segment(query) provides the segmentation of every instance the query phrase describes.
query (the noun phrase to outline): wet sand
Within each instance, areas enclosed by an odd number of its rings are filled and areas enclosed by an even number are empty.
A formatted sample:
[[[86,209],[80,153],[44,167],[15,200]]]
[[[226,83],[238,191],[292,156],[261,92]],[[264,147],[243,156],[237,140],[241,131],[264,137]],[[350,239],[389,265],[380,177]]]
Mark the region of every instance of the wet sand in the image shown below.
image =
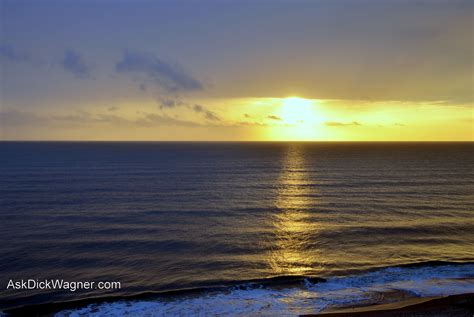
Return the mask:
[[[307,317],[312,316],[342,317],[371,316],[394,317],[408,317],[415,316],[419,317],[432,316],[450,316],[459,317],[463,316],[470,317],[474,316],[474,293],[470,294],[465,294],[442,297],[413,298],[394,303],[367,306],[363,307],[357,307],[316,314],[302,315]]]

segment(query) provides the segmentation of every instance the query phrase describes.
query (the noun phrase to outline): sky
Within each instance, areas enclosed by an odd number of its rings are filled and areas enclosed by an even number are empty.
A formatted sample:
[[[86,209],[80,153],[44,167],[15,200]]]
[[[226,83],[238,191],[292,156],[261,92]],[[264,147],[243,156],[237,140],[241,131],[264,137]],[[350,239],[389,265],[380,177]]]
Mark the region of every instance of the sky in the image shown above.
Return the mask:
[[[474,2],[461,0],[307,0],[226,0],[222,1],[196,0],[156,1],[134,0],[0,0],[0,140],[120,140],[261,141],[474,141],[474,135],[474,30]]]

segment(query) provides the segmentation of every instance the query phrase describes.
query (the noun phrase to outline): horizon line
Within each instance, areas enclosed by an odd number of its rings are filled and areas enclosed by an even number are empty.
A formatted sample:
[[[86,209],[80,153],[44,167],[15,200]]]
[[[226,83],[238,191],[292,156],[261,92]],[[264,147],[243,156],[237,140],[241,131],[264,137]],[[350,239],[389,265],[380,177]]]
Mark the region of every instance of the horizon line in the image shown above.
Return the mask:
[[[119,143],[196,143],[474,143],[474,140],[313,140],[241,140],[73,140],[56,140],[52,139],[50,140],[0,140],[0,142],[39,142],[37,143],[46,142],[91,142],[104,143],[108,142],[110,143],[114,142]]]

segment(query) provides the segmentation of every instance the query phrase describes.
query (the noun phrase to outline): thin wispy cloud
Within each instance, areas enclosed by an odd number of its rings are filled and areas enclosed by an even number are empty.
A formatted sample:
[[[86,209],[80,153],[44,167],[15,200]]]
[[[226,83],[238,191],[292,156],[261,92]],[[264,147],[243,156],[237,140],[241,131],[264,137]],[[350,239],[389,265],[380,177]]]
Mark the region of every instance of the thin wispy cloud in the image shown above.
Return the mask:
[[[273,120],[280,121],[282,121],[282,118],[279,117],[274,115],[270,115],[266,118]]]
[[[199,113],[204,115],[205,119],[213,121],[220,121],[220,118],[213,112],[207,109],[200,105],[197,104],[192,107],[192,109],[197,113]]]
[[[127,50],[123,52],[122,59],[115,64],[115,68],[118,73],[131,75],[135,79],[140,81],[140,88],[147,83],[151,83],[168,92],[189,91],[199,90],[203,89],[203,84],[187,72],[185,71],[183,67],[177,64],[173,64],[160,59],[152,54]]]
[[[360,123],[356,121],[350,122],[346,122],[348,123],[342,122],[331,121],[329,122],[325,122],[324,125],[329,126],[335,127],[350,126],[361,126],[361,123]]]
[[[28,55],[24,53],[19,51],[13,47],[8,45],[1,45],[0,48],[0,58],[8,60],[14,62],[24,62],[29,60],[29,59]]]
[[[212,121],[219,121],[221,120],[217,114],[206,107],[202,105],[198,104],[191,104],[181,100],[177,98],[163,97],[159,97],[157,101],[158,101],[160,111],[161,110],[167,110],[167,111],[179,108],[187,109],[201,115],[206,119]]]
[[[134,118],[130,118],[110,112],[115,110],[108,110],[108,113],[92,113],[87,111],[81,110],[76,111],[66,114],[50,115],[52,114],[39,114],[29,111],[21,111],[10,109],[4,111],[0,111],[0,123],[5,126],[22,126],[45,125],[53,126],[56,125],[79,126],[102,125],[121,127],[129,126],[140,127],[174,126],[191,127],[204,126],[200,122],[185,120],[176,115],[172,116],[163,114],[143,112],[138,112],[138,117]]]
[[[3,126],[31,126],[45,124],[48,120],[48,118],[31,112],[9,109],[0,112],[0,124]]]
[[[159,97],[157,100],[160,109],[168,109],[184,106],[184,103],[179,100],[174,98],[164,97]]]
[[[141,126],[149,127],[156,126],[171,126],[192,127],[196,127],[203,125],[197,122],[180,119],[179,117],[172,117],[164,115],[152,113],[148,113],[143,116],[135,122]]]
[[[72,74],[77,78],[84,79],[90,79],[92,78],[90,66],[87,65],[80,53],[71,49],[69,49],[64,52],[64,55],[62,59],[61,64],[64,70]]]

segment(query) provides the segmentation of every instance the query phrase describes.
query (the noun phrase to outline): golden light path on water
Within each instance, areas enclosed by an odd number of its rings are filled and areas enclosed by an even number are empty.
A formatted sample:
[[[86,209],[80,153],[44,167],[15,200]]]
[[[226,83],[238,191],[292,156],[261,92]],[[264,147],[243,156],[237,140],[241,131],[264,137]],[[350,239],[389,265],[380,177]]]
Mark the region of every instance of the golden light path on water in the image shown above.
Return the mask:
[[[275,237],[274,246],[269,255],[268,261],[274,273],[278,275],[304,275],[315,271],[314,262],[322,263],[321,254],[314,248],[307,247],[313,241],[312,237],[317,234],[320,229],[320,224],[314,221],[310,221],[310,215],[307,211],[308,207],[315,203],[314,199],[311,195],[311,187],[305,186],[309,181],[306,169],[306,163],[302,152],[301,145],[293,144],[288,149],[283,164],[275,206],[280,211],[272,218]]]

